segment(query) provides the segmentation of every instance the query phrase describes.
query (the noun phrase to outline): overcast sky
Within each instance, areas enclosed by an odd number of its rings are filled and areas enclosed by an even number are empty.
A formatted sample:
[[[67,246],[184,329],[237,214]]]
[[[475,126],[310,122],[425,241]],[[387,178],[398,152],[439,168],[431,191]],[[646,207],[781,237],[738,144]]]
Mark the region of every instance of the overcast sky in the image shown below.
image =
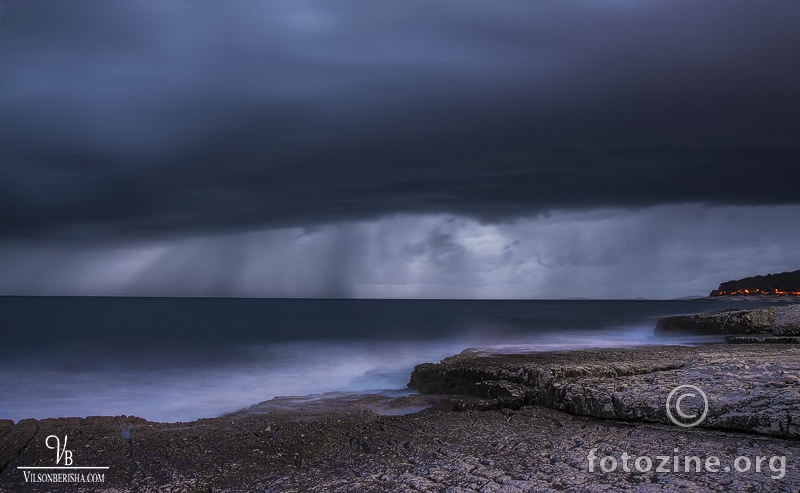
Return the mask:
[[[800,268],[800,2],[783,0],[610,1],[279,1],[225,2],[4,0],[0,5],[0,294],[62,294],[537,298],[560,297],[674,297],[705,294],[727,279]]]

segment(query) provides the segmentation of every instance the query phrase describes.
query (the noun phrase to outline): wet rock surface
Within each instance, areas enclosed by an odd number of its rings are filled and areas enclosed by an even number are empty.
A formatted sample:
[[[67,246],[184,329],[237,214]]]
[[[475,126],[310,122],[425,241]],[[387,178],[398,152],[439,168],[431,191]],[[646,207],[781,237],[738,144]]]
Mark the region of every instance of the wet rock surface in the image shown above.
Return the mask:
[[[184,423],[155,423],[128,416],[9,421],[0,421],[0,491],[132,491],[405,492],[694,491],[796,491],[800,486],[800,445],[794,428],[800,352],[787,345],[721,345],[616,349],[512,355],[479,355],[468,351],[436,365],[421,365],[414,374],[413,382],[431,394],[404,396],[335,396],[328,406],[288,399],[276,399],[227,416]],[[21,466],[53,466],[57,455],[44,444],[47,435],[66,436],[76,466],[109,466],[102,484],[25,483]],[[692,381],[708,392],[715,428],[686,428],[662,423],[659,412],[671,384]],[[719,472],[684,470],[684,456],[720,457]],[[653,465],[648,472],[622,466],[622,454],[652,457]],[[762,461],[760,471],[755,472],[756,457],[785,457],[783,472]],[[602,472],[599,460],[608,455],[620,463],[614,471]],[[752,462],[748,472],[736,472],[732,464],[741,455]],[[413,414],[393,415],[391,411],[421,406],[433,406]],[[668,472],[659,472],[657,456],[669,457]],[[525,401],[533,395],[548,400],[553,408]],[[590,471],[588,456],[593,449],[597,459]],[[672,471],[676,454],[679,458],[679,472]],[[733,431],[743,423],[750,433]]]

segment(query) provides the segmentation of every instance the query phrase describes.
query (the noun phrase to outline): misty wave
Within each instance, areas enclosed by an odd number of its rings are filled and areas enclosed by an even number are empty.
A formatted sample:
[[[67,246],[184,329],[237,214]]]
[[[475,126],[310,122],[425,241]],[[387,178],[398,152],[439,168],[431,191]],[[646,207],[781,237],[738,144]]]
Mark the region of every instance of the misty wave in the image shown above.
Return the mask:
[[[239,358],[207,365],[174,365],[167,359],[149,362],[148,366],[127,364],[125,358],[112,365],[107,358],[100,363],[84,356],[66,366],[63,359],[51,364],[46,358],[20,365],[12,359],[0,364],[0,418],[12,419],[99,415],[134,415],[155,421],[186,421],[228,413],[280,396],[322,396],[332,392],[366,393],[404,390],[414,366],[423,362],[435,362],[468,348],[484,352],[518,352],[579,349],[590,347],[615,347],[654,344],[703,342],[700,338],[667,339],[652,335],[651,324],[593,331],[557,331],[498,339],[482,337],[478,334],[463,338],[420,341],[326,342],[293,342],[244,346],[238,348]]]

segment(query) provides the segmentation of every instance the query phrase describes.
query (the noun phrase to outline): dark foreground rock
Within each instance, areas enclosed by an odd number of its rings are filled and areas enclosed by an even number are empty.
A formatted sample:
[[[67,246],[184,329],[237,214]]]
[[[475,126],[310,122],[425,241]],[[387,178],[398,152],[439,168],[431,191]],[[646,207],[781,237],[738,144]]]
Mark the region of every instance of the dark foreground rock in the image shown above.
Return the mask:
[[[478,355],[468,351],[437,364],[421,364],[413,372],[409,386],[423,392],[464,394],[492,399],[496,406],[516,408],[529,404],[537,404],[577,414],[617,420],[671,423],[664,405],[671,390],[680,385],[694,385],[706,392],[709,402],[708,417],[698,426],[792,437],[800,437],[800,348],[782,345],[729,345],[719,344],[692,347],[664,346],[505,355]]]
[[[404,416],[380,416],[368,411],[301,414],[280,412],[263,415],[244,415],[177,424],[151,423],[129,418],[98,418],[83,420],[44,420],[1,425],[5,469],[0,474],[0,491],[78,491],[80,487],[61,484],[25,484],[19,465],[53,464],[54,451],[45,449],[44,440],[50,434],[67,435],[77,464],[109,465],[104,484],[84,485],[86,491],[189,492],[229,491],[302,492],[494,492],[737,491],[796,491],[800,484],[800,475],[796,466],[800,453],[797,442],[780,438],[684,428],[648,423],[621,423],[568,414],[534,405],[515,410],[449,412],[432,409]],[[720,457],[720,472],[685,472],[685,456]],[[630,461],[628,473],[622,469],[621,454],[650,457],[656,462],[648,472],[638,472]],[[620,464],[614,471],[603,473],[596,460],[590,472],[588,455],[594,448],[596,457],[613,456]],[[657,456],[679,456],[679,472],[656,472]],[[735,472],[731,464],[740,455],[754,462],[747,473]],[[758,472],[754,471],[756,457],[773,458],[774,472],[765,461]]]
[[[717,345],[695,348],[677,347],[544,353],[536,355],[494,355],[482,358],[468,352],[436,365],[423,365],[414,374],[414,383],[434,392],[468,392],[476,395],[423,395],[388,398],[381,396],[345,397],[327,408],[312,400],[297,407],[297,400],[277,399],[231,415],[185,423],[155,423],[132,417],[111,417],[0,421],[0,491],[155,491],[376,492],[514,492],[797,491],[800,486],[800,441],[791,438],[793,421],[786,421],[786,434],[749,434],[719,429],[687,428],[644,419],[658,414],[659,399],[673,382],[689,380],[707,390],[715,410],[737,405],[743,414],[768,409],[761,401],[782,408],[797,389],[798,354],[790,346],[745,346]],[[49,435],[68,438],[67,447],[76,466],[108,466],[101,484],[25,483],[23,467],[56,465],[56,451],[45,447]],[[564,411],[519,401],[518,390],[535,382],[551,382],[555,395],[570,396]],[[605,418],[605,399],[609,392],[624,401],[621,409],[634,413],[635,402],[642,404],[641,417],[599,419],[584,411],[597,408]],[[685,471],[685,457],[697,456],[702,465],[712,456],[720,459],[718,468]],[[623,469],[622,455],[651,458],[652,466],[641,472],[634,467],[632,458]],[[423,405],[434,406],[409,415],[379,415],[371,410],[411,409]],[[726,399],[713,388],[726,388],[734,378],[741,382]],[[607,456],[618,462],[613,471],[602,472],[599,461]],[[590,469],[589,453],[597,457]],[[778,418],[768,413],[765,422]],[[658,456],[670,459],[664,466]]]

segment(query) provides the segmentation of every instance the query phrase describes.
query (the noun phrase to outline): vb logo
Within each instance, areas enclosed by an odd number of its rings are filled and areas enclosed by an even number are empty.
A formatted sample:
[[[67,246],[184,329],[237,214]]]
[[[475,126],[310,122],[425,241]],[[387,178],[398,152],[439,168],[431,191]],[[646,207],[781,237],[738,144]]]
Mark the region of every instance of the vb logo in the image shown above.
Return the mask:
[[[96,471],[110,470],[108,466],[78,466],[74,465],[73,451],[67,449],[68,436],[64,435],[63,444],[57,435],[48,435],[45,440],[46,449],[56,450],[55,465],[39,466],[18,466],[17,469],[22,471],[25,483],[71,482],[76,483],[100,483],[105,481],[105,473]]]
[[[62,459],[64,466],[71,466],[73,463],[72,451],[66,449],[67,445],[67,435],[64,436],[63,448],[59,439],[56,435],[49,435],[46,439],[45,443],[48,449],[56,449],[56,464],[60,464]],[[55,439],[55,446],[51,446],[51,439]]]

